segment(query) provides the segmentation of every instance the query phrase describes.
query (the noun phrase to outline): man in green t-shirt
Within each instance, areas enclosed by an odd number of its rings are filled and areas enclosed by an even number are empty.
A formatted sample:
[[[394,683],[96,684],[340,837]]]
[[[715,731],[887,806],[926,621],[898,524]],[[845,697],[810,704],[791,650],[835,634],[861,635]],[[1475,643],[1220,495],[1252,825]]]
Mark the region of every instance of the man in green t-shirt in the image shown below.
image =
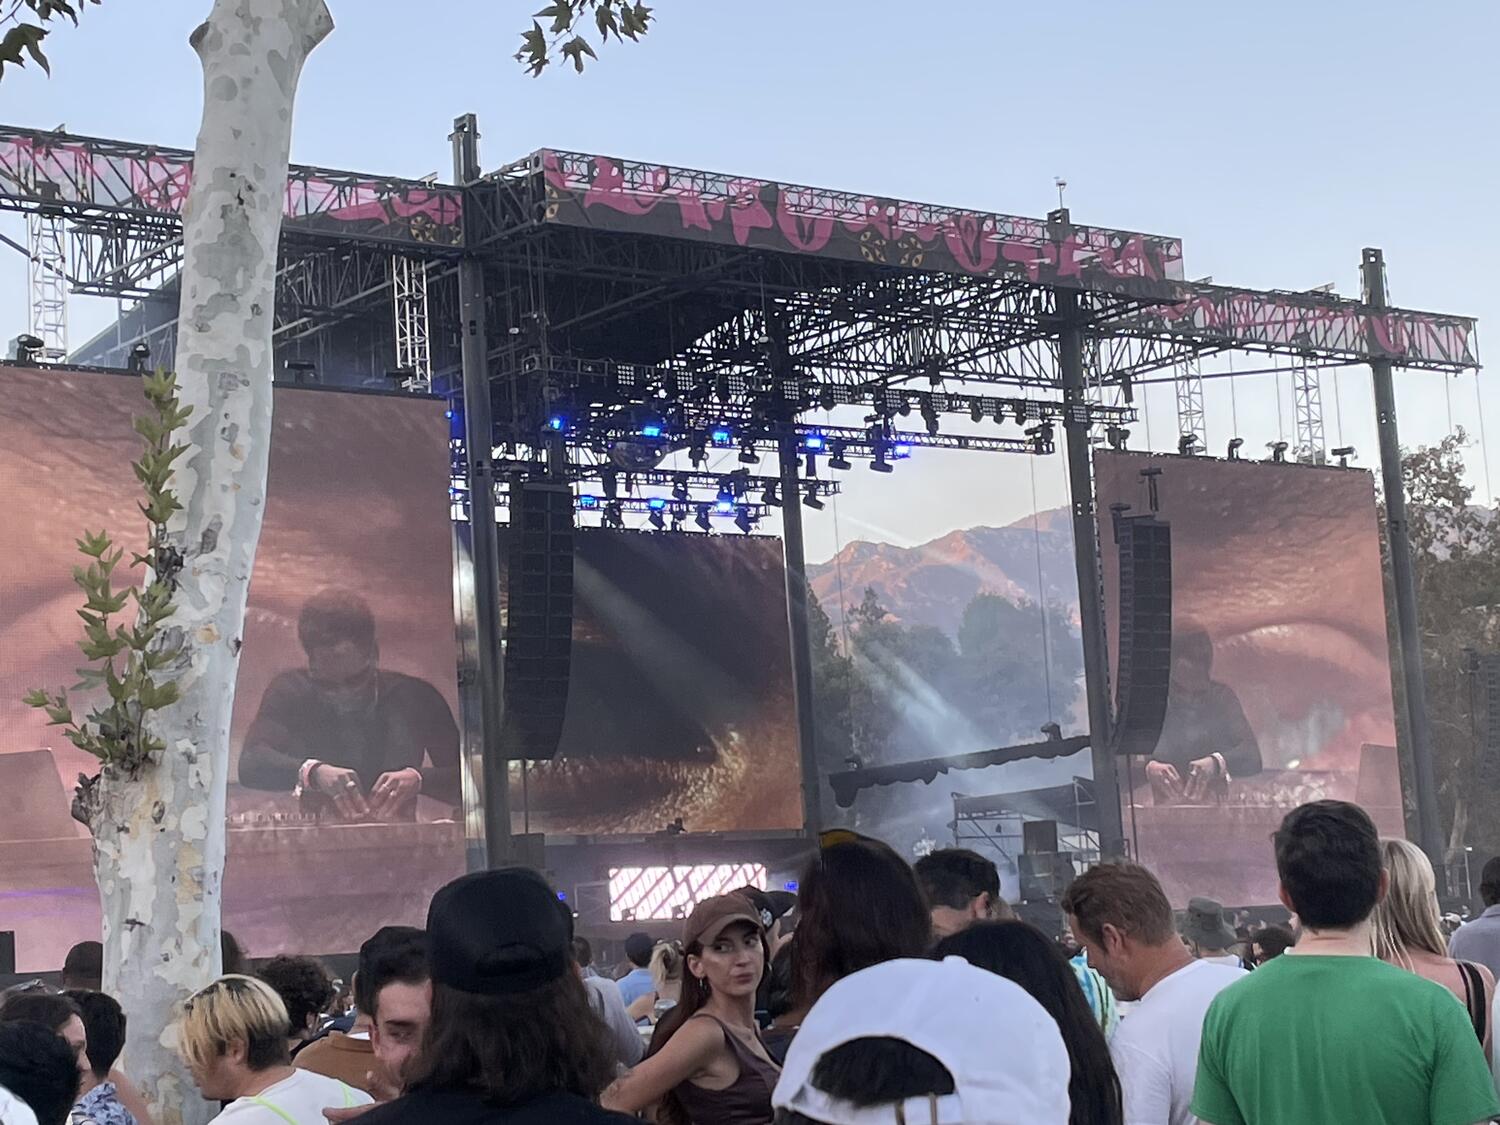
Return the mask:
[[[1463,1006],[1444,988],[1372,957],[1369,916],[1388,888],[1375,827],[1363,809],[1344,801],[1317,801],[1287,814],[1274,838],[1282,902],[1300,918],[1304,935],[1295,947],[1217,995],[1204,1022],[1192,1112],[1206,1125],[1478,1125],[1500,1114],[1488,1063]]]

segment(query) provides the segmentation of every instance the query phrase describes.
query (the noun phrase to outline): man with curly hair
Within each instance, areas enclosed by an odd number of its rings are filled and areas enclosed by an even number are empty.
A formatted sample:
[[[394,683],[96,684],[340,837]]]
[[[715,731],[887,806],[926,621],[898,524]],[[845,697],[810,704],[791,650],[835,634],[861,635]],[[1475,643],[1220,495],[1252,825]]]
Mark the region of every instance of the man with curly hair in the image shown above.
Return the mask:
[[[264,964],[256,975],[273,989],[282,999],[290,1018],[291,1034],[288,1046],[294,1056],[318,1031],[324,1014],[334,995],[332,980],[328,972],[320,962],[310,957],[281,955],[273,958]]]

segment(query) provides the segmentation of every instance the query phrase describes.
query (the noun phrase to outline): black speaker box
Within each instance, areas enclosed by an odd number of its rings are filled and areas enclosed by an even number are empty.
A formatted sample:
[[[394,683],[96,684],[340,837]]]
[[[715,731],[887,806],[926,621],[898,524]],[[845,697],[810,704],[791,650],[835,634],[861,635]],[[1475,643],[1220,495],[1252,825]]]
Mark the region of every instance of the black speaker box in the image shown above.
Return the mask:
[[[1023,853],[1056,853],[1058,849],[1058,839],[1057,822],[1053,820],[1035,820],[1022,822]]]
[[[1155,751],[1165,717],[1172,664],[1172,560],[1170,524],[1155,517],[1123,517],[1116,523],[1120,581],[1116,713],[1112,747],[1118,754],[1149,755]]]
[[[506,759],[549,759],[557,752],[567,708],[572,653],[574,542],[573,490],[567,484],[512,483],[510,494],[511,527],[504,540],[507,550],[505,639],[501,752]]]
[[[1018,864],[1021,896],[1023,902],[1054,901],[1064,893],[1075,877],[1075,871],[1071,854],[1054,852],[1050,853],[1031,852],[1020,855]]]

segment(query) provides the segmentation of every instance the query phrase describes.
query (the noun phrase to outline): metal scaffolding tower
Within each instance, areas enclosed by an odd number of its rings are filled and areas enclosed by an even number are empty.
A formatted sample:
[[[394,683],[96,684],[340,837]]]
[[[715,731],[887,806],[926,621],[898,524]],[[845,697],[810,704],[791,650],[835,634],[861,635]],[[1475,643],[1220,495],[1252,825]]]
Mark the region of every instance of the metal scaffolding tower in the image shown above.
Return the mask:
[[[1194,439],[1194,447],[1200,452],[1207,449],[1207,440],[1204,407],[1203,379],[1200,359],[1195,355],[1184,359],[1178,364],[1174,384],[1175,388],[1179,438],[1186,439],[1190,434]]]
[[[42,340],[43,346],[38,358],[48,362],[62,362],[68,354],[67,302],[68,288],[68,260],[66,231],[63,217],[43,211],[27,213],[28,299],[29,305],[28,328],[30,334]]]
[[[1304,358],[1298,360],[1292,371],[1296,431],[1295,460],[1309,464],[1324,464],[1327,458],[1320,381],[1316,368]]]
[[[398,254],[391,257],[392,285],[395,331],[396,369],[404,374],[402,385],[407,391],[430,392],[432,375],[427,262]]]

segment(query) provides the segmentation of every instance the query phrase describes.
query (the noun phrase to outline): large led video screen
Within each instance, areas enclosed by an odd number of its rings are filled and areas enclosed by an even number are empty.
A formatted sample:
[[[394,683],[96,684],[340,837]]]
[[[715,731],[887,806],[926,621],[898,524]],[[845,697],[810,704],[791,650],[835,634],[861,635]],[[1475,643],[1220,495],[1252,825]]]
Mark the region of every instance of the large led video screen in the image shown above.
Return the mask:
[[[585,529],[576,533],[572,669],[563,734],[555,758],[514,767],[511,794],[514,828],[558,837],[671,832],[758,832],[801,829],[800,772],[781,543],[773,538]]]
[[[251,955],[350,950],[382,924],[422,923],[430,893],[464,868],[453,602],[448,433],[442,402],[403,396],[277,387],[267,506],[250,593],[232,732],[224,922]],[[0,929],[16,931],[19,970],[55,969],[72,942],[100,936],[87,829],[70,819],[69,800],[76,777],[98,766],[21,701],[29,687],[71,685],[80,659],[74,540],[83,530],[107,529],[130,554],[145,533],[130,465],[140,448],[130,420],[145,407],[137,378],[109,373],[0,367],[0,521],[7,549],[0,551]]]
[[[1111,508],[1126,504],[1129,516],[1149,515],[1154,486],[1159,518],[1171,526],[1172,662],[1165,720],[1153,754],[1127,756],[1121,763],[1124,827],[1135,855],[1158,874],[1176,906],[1199,894],[1233,905],[1269,905],[1278,901],[1271,836],[1286,811],[1307,801],[1330,797],[1360,802],[1385,834],[1404,835],[1374,482],[1368,472],[1290,464],[1100,451],[1094,453],[1112,667],[1119,667],[1119,558],[1111,530]]]

